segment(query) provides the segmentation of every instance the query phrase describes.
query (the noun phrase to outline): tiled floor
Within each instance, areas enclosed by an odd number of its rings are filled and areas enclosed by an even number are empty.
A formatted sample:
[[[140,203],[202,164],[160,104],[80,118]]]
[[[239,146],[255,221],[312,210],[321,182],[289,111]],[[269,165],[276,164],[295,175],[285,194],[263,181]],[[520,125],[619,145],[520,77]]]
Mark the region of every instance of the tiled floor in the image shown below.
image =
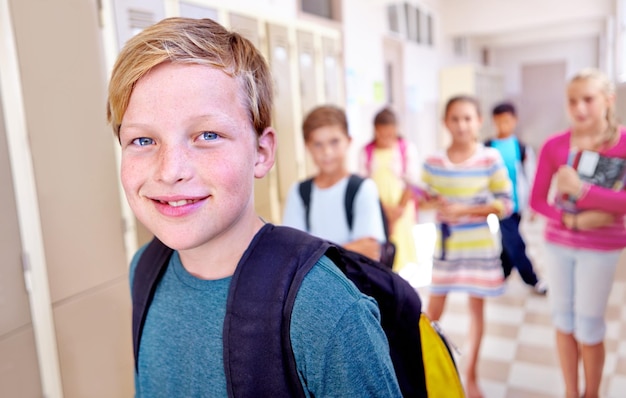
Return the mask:
[[[564,393],[554,341],[554,329],[551,324],[547,298],[533,293],[514,272],[507,282],[507,290],[503,296],[486,300],[485,309],[487,326],[480,353],[479,369],[480,383],[486,398],[549,397],[562,397]],[[609,301],[606,346],[607,351],[601,397],[626,398],[626,306],[622,305],[626,302],[626,255],[623,255]],[[467,307],[467,297],[462,294],[453,294],[448,297],[441,325],[451,340],[460,348],[462,353],[468,324]],[[540,274],[546,265],[542,261],[542,232],[543,224],[540,219],[533,222],[523,221],[522,230],[527,242],[529,255],[534,261],[536,271]],[[428,301],[427,284],[431,265],[428,254],[420,256],[420,263],[406,268],[400,273],[417,287],[424,303]],[[429,230],[433,225],[420,225],[416,231],[421,254],[429,251]],[[462,354],[457,360],[462,371],[464,365]]]

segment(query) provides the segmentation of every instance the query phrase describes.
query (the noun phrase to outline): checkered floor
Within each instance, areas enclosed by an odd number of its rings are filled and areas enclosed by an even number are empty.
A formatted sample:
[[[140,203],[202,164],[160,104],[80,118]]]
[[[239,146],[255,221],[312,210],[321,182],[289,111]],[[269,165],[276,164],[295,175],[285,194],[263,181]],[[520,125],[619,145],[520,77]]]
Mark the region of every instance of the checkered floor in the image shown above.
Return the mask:
[[[554,330],[551,323],[547,298],[535,294],[514,272],[508,280],[506,293],[499,297],[486,300],[485,308],[487,326],[480,353],[479,368],[480,384],[486,398],[549,397],[562,397],[564,392],[555,345]],[[607,337],[605,341],[607,351],[601,397],[626,398],[626,305],[626,251],[618,268],[607,311],[608,326]],[[448,337],[461,349],[461,355],[457,360],[462,371],[464,365],[462,353],[468,324],[467,307],[467,297],[462,294],[452,294],[448,298],[441,324]],[[543,224],[541,220],[530,222],[526,220],[522,224],[522,232],[526,239],[529,255],[534,262],[536,271],[540,276],[546,265],[542,261],[542,234]],[[425,286],[428,282],[431,263],[428,255],[421,255],[419,264],[407,266],[400,274],[417,287],[425,305],[428,299],[428,292]],[[418,248],[421,254],[430,250],[432,225],[420,224],[416,229],[416,241],[421,242]]]

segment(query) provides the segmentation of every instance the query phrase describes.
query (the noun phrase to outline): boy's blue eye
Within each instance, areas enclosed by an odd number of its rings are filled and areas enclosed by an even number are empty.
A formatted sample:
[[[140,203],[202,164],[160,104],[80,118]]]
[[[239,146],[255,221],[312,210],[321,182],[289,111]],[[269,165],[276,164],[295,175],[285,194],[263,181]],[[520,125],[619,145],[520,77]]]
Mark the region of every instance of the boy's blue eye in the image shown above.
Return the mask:
[[[133,140],[132,143],[135,145],[141,146],[145,146],[154,144],[154,140],[150,138],[145,137],[141,137]]]
[[[208,141],[214,140],[218,138],[218,134],[214,132],[208,131],[206,131],[201,134],[201,139]]]

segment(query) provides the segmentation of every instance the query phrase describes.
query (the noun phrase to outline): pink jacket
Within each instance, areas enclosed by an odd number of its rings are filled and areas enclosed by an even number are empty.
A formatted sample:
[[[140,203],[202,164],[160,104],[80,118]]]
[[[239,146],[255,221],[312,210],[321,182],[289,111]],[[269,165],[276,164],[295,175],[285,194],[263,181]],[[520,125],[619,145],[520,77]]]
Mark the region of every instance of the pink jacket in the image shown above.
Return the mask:
[[[567,164],[570,148],[571,130],[550,136],[544,143],[539,155],[534,183],[530,199],[530,205],[532,209],[546,217],[545,239],[549,242],[575,248],[580,248],[604,251],[617,250],[626,247],[626,231],[624,214],[626,214],[626,190],[615,191],[610,189],[588,184],[584,184],[583,193],[576,203],[577,210],[588,210],[593,209],[606,211],[619,215],[612,225],[588,231],[575,231],[565,228],[561,221],[563,211],[554,205],[553,200],[548,196],[553,176],[561,165]],[[626,131],[625,127],[620,127],[620,135],[618,143],[610,149],[601,152],[604,156],[626,158]]]

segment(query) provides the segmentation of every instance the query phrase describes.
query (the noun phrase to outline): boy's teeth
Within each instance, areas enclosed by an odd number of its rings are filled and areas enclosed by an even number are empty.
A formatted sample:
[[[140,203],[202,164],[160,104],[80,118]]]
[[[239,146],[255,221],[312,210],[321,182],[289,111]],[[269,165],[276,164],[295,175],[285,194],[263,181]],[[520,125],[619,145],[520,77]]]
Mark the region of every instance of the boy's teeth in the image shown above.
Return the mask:
[[[183,206],[184,205],[193,202],[193,201],[182,199],[184,200],[175,201],[171,201],[167,202],[170,206],[175,207]]]

